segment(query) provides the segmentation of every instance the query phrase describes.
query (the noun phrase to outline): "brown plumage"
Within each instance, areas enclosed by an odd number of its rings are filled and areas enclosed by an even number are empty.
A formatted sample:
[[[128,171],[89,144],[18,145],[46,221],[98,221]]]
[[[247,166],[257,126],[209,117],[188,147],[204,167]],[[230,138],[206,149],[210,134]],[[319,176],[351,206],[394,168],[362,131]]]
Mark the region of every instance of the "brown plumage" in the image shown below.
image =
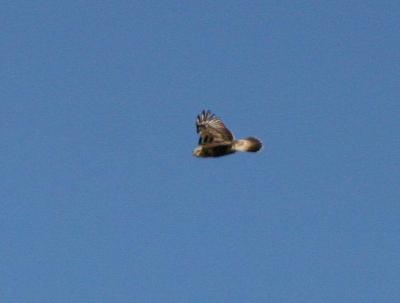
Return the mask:
[[[236,151],[247,152],[256,152],[260,150],[263,145],[259,139],[252,137],[236,140],[230,131],[224,124],[221,119],[217,117],[208,110],[208,111],[203,110],[197,117],[196,122],[196,131],[200,136],[198,145],[194,151],[193,154],[198,157],[217,157],[235,153]]]

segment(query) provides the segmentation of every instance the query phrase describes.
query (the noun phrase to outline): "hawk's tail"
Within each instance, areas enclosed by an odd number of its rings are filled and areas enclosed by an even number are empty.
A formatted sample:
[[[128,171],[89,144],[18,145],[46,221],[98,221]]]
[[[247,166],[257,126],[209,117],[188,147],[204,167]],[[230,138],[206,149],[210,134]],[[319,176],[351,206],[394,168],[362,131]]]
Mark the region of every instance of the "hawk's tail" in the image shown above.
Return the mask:
[[[256,152],[260,150],[262,146],[262,142],[258,139],[253,137],[250,137],[246,138],[234,141],[233,149],[236,151],[247,152]]]

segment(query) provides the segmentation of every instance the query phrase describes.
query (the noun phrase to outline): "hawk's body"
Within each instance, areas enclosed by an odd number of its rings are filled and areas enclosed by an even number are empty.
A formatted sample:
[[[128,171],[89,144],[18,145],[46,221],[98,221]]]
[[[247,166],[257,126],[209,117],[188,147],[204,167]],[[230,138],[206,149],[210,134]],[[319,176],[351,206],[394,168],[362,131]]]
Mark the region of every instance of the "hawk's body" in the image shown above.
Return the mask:
[[[209,111],[203,111],[197,116],[196,127],[197,132],[200,136],[198,146],[194,151],[194,155],[198,157],[218,157],[234,153],[238,151],[256,152],[260,150],[262,146],[261,141],[253,137],[237,140],[235,140],[233,135],[226,127],[220,118],[217,117]]]

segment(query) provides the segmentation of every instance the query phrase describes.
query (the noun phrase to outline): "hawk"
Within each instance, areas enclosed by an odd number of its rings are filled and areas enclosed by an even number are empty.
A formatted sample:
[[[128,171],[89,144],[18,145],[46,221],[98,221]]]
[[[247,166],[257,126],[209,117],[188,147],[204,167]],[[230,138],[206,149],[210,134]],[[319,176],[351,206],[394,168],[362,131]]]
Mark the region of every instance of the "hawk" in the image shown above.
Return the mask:
[[[197,117],[196,122],[196,130],[200,137],[197,146],[192,154],[197,157],[218,157],[234,153],[238,151],[245,152],[256,152],[260,150],[262,146],[261,140],[251,137],[235,140],[234,136],[224,124],[221,119],[213,114],[208,109],[207,111],[203,110]]]

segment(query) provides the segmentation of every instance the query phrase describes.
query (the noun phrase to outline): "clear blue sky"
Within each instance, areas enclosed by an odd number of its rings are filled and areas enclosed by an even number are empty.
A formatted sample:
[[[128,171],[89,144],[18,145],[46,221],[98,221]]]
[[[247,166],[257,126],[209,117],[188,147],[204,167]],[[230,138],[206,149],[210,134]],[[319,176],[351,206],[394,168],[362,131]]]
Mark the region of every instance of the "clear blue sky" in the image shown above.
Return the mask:
[[[1,101],[0,302],[181,302],[188,303],[221,302],[325,302],[400,302],[400,143],[400,1],[106,1],[4,1],[0,11]],[[196,159],[191,154],[197,143],[194,124],[195,116],[203,109],[210,109],[223,119],[237,137],[253,135],[262,139],[266,146],[260,154],[239,154],[217,159]]]

